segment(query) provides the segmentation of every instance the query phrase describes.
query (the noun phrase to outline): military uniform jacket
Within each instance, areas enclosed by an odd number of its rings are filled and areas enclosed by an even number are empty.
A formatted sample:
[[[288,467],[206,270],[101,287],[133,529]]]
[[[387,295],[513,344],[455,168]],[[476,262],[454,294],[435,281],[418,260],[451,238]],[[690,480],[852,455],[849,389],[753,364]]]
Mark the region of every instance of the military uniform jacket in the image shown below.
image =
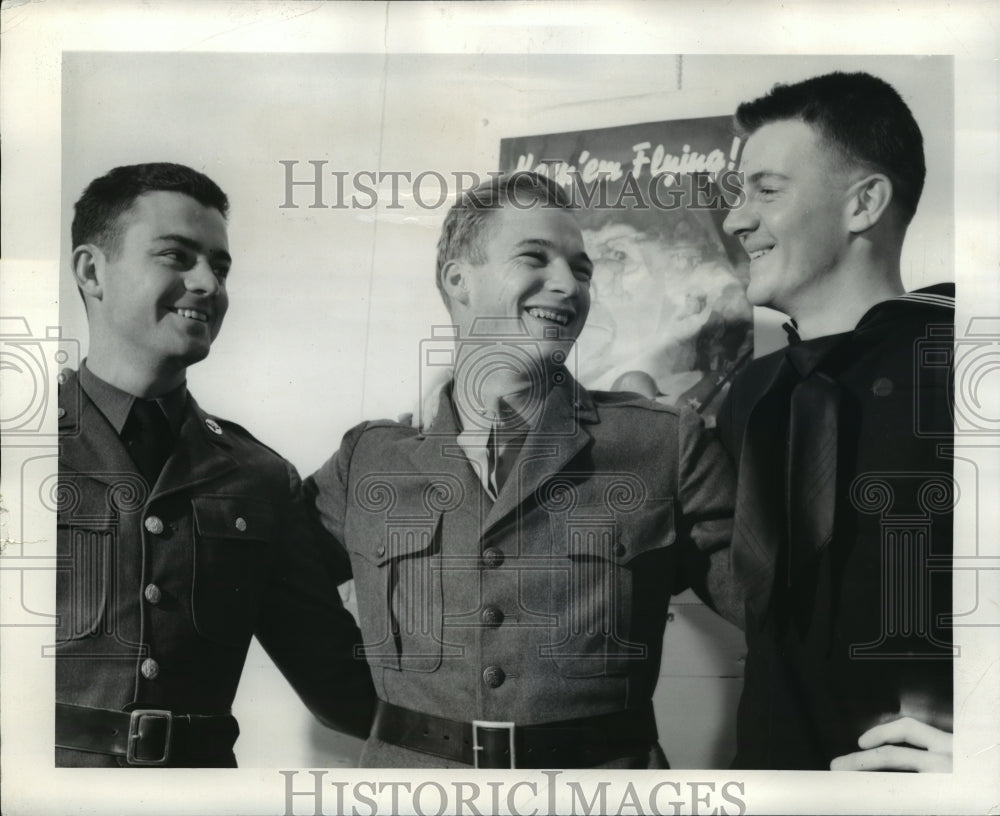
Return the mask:
[[[226,714],[232,704],[251,637],[256,636],[307,705],[326,724],[366,737],[370,725],[371,693],[367,667],[352,654],[360,636],[352,616],[343,608],[336,585],[347,578],[347,565],[330,560],[331,547],[321,548],[302,505],[300,480],[293,467],[237,425],[208,417],[188,394],[183,421],[171,456],[151,490],[139,473],[120,438],[70,371],[60,389],[60,474],[57,499],[58,539],[56,701],[106,709],[163,708],[181,714]],[[57,765],[118,765],[111,756],[57,749]]]
[[[770,598],[747,597],[745,685],[739,708],[737,768],[827,769],[832,758],[858,750],[857,737],[879,722],[908,712],[948,731],[952,727],[952,633],[944,618],[951,612],[952,484],[950,381],[954,314],[952,285],[937,286],[875,305],[851,332],[815,342],[830,349],[818,367],[841,386],[833,539],[821,555],[811,607],[792,612],[785,584],[787,538],[756,530],[760,546],[774,548],[773,590]],[[718,432],[735,459],[746,456],[751,433],[770,447],[772,455],[755,457],[757,470],[750,475],[740,464],[739,477],[757,479],[764,506],[756,509],[771,531],[781,531],[784,517],[784,466],[789,397],[779,387],[784,350],[756,359],[734,383],[718,416]],[[745,543],[736,537],[732,556],[735,564]]]
[[[614,712],[648,703],[656,685],[670,595],[704,581],[710,553],[723,551],[730,533],[732,475],[724,454],[702,431],[699,418],[632,395],[588,392],[568,378],[550,390],[535,430],[528,434],[512,472],[493,503],[456,438],[459,429],[447,387],[434,420],[424,432],[392,422],[365,423],[348,432],[338,453],[306,482],[326,527],[350,553],[366,653],[379,697],[395,705],[455,720],[495,720],[527,725]],[[366,765],[442,767],[449,762],[370,738],[361,760]],[[649,755],[624,759],[619,767],[643,767],[663,761],[657,746]]]

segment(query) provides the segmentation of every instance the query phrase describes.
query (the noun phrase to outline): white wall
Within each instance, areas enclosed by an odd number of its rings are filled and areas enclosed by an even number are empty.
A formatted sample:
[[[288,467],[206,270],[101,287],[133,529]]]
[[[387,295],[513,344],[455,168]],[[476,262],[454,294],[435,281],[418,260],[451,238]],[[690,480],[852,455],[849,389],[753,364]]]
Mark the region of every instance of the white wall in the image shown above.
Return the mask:
[[[300,209],[281,209],[285,194],[281,160],[298,160],[297,177],[307,177],[310,160],[327,160],[327,170],[486,172],[496,168],[501,137],[731,113],[739,101],[765,93],[776,81],[791,81],[832,70],[870,70],[897,86],[924,130],[928,163],[927,187],[904,252],[904,274],[910,287],[953,278],[952,70],[949,58],[520,55],[148,54],[89,52],[63,55],[63,259],[67,258],[71,205],[88,181],[118,164],[170,159],[204,170],[226,190],[232,201],[230,240],[234,261],[229,317],[209,360],[191,370],[190,385],[204,408],[242,423],[307,473],[322,464],[346,429],[363,418],[395,416],[417,404],[419,344],[446,316],[433,283],[435,244],[446,207],[426,211],[407,199],[403,210],[315,209],[306,189],[294,193]],[[703,606],[682,602],[669,628],[657,705],[664,748],[677,768],[728,762],[742,648],[739,636],[708,621]],[[259,650],[253,651],[236,705],[243,731],[237,750],[242,765],[329,766],[353,762],[359,743],[317,729]],[[60,282],[61,320],[65,334],[85,342],[85,317],[65,268]]]

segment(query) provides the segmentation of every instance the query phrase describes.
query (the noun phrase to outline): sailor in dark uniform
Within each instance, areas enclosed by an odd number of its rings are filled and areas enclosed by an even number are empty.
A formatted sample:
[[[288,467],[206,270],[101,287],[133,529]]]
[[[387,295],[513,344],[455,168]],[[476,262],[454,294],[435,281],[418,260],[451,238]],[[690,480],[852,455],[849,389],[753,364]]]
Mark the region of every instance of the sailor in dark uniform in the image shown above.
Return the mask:
[[[738,720],[738,767],[785,769],[951,770],[953,638],[944,618],[951,612],[952,486],[950,383],[955,288],[948,284],[905,294],[900,272],[900,250],[924,183],[922,135],[905,103],[890,85],[868,74],[833,74],[774,89],[769,95],[740,106],[736,118],[746,138],[741,168],[746,180],[746,204],[728,214],[724,229],[741,240],[750,257],[748,299],[792,316],[790,347],[754,361],[735,382],[717,417],[720,436],[740,467],[732,552],[734,575],[745,596],[748,654]]]

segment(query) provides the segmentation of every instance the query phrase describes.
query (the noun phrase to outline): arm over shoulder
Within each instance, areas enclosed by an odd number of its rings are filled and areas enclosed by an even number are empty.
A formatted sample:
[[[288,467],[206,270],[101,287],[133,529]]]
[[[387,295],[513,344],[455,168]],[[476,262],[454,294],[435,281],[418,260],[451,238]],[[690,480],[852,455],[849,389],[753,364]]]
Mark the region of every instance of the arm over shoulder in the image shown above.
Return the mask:
[[[294,467],[287,461],[287,498],[282,526],[285,557],[264,601],[255,635],[283,674],[315,716],[326,725],[361,738],[367,737],[373,715],[375,698],[369,669],[360,653],[361,635],[353,616],[343,606],[337,586],[350,577],[349,559],[339,542],[320,525],[310,509],[308,496]]]
[[[735,474],[731,461],[713,432],[705,427],[701,417],[693,411],[685,410],[678,417],[678,536],[682,543],[690,545],[685,548],[685,568],[687,580],[701,598],[729,621],[743,628],[743,614],[740,594],[732,579],[729,545],[731,540],[735,497]]]
[[[306,502],[310,512],[314,514],[325,531],[341,545],[344,540],[344,526],[349,499],[348,490],[351,462],[356,448],[362,437],[373,424],[365,422],[355,426],[346,433],[338,450],[314,473],[305,480],[303,490]]]

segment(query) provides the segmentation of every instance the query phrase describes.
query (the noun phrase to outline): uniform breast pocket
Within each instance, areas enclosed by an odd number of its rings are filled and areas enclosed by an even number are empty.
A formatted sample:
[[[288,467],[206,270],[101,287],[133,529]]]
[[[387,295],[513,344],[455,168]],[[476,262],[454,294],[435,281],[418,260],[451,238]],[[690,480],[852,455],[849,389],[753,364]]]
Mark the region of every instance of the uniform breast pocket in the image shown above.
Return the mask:
[[[272,504],[253,497],[225,496],[199,496],[192,500],[194,515],[194,565],[192,583],[192,614],[195,626],[201,635],[211,640],[236,646],[245,646],[251,637],[262,596],[278,564],[278,520],[276,510]]]
[[[442,633],[443,619],[439,532],[440,514],[434,513],[420,519],[392,519],[382,514],[354,511],[348,514],[346,529],[355,581],[365,657],[370,665],[406,671],[433,672],[442,662]]]
[[[672,548],[675,537],[672,499],[654,499],[630,510],[609,509],[606,503],[582,504],[550,516],[555,554],[565,554],[562,564],[551,572],[550,610],[556,621],[550,646],[542,648],[542,657],[553,660],[560,674],[567,677],[624,676],[659,650],[672,585]]]

